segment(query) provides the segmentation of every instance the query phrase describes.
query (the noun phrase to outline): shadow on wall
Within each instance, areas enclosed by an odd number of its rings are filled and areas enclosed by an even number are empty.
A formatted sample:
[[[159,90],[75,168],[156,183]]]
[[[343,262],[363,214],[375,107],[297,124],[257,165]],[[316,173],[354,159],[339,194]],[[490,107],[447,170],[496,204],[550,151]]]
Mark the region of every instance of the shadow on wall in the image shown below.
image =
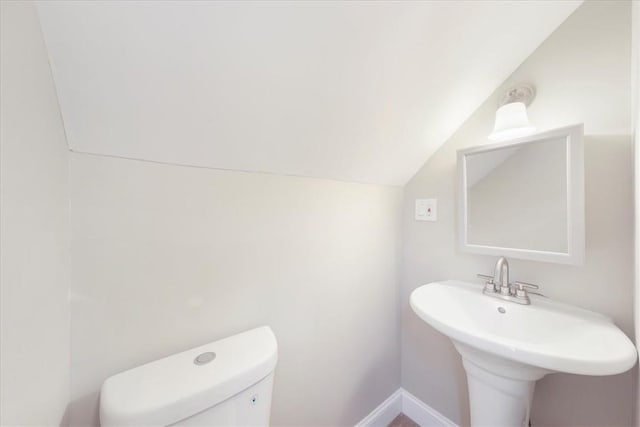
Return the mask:
[[[96,426],[100,426],[99,415],[99,392],[92,392],[70,402],[65,411],[65,419],[68,421],[66,425],[84,427],[76,423],[72,423],[70,414],[74,414],[74,417],[78,417],[78,414],[83,414],[83,419],[93,420],[91,425]]]
[[[420,347],[420,352],[408,352],[402,355],[404,367],[407,363],[416,368],[411,376],[404,376],[402,386],[408,390],[415,390],[421,387],[427,386],[433,391],[429,399],[423,401],[440,412],[458,425],[469,425],[469,409],[467,401],[467,381],[460,357],[449,338],[429,326],[413,312],[409,306],[407,297],[406,305],[403,301],[403,339],[415,339],[420,341],[414,344]],[[452,404],[455,409],[445,413],[442,409]],[[442,375],[443,371],[451,374],[446,377]]]
[[[533,403],[533,414],[531,420],[533,426],[572,426],[581,427],[592,426],[596,427],[605,426],[630,426],[629,413],[607,402],[602,396],[614,396],[626,394],[633,403],[633,378],[637,375],[638,365],[624,374],[602,377],[595,377],[565,374],[552,374],[537,382]],[[584,408],[584,410],[571,409],[567,408]],[[537,408],[546,408],[541,411]]]
[[[64,427],[69,426],[70,422],[70,404],[67,404],[67,405],[64,412],[62,417],[58,425],[61,427]]]
[[[390,355],[381,355],[377,356],[373,365],[364,372],[360,374],[357,382],[351,392],[348,399],[340,402],[342,409],[341,415],[338,419],[344,420],[355,419],[359,421],[368,415],[374,408],[370,407],[367,403],[365,396],[373,390],[380,389],[380,385],[377,377],[380,371],[388,371],[396,367],[390,366],[388,362]],[[354,413],[355,408],[368,408],[365,412]],[[389,397],[388,393],[385,395],[381,393],[376,393],[383,396],[379,403],[382,403],[385,399]],[[400,386],[399,382],[395,388],[397,390]],[[351,424],[344,424],[347,426],[351,426]]]

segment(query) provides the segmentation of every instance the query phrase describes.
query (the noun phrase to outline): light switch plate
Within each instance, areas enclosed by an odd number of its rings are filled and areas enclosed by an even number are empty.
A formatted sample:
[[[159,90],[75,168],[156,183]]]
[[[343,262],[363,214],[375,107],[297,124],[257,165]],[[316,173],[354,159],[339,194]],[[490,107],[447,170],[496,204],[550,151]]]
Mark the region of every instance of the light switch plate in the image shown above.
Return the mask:
[[[437,221],[437,199],[416,199],[415,204],[415,219],[422,221]]]

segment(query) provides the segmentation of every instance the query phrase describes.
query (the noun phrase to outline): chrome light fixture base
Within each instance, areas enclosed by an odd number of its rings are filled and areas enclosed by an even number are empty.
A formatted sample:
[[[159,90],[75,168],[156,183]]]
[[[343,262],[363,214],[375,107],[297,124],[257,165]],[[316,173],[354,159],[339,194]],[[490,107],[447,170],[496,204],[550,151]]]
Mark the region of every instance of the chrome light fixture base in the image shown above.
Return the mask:
[[[499,102],[498,107],[500,107],[506,104],[517,102],[521,102],[527,107],[531,104],[534,99],[536,94],[535,87],[531,85],[527,84],[520,84],[511,87],[502,97]]]

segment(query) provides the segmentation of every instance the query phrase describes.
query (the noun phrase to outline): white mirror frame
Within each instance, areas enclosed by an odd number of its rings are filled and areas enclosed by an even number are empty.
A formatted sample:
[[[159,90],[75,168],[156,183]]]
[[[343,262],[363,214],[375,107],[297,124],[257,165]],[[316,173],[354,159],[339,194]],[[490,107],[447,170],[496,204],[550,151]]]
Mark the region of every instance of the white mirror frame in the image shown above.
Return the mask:
[[[460,251],[480,254],[511,257],[528,260],[578,265],[583,264],[585,253],[585,217],[584,194],[584,164],[583,125],[579,124],[552,130],[504,142],[484,145],[458,150],[457,154],[458,174],[458,242]],[[567,213],[568,253],[490,246],[468,243],[467,224],[467,155],[492,151],[523,144],[538,142],[543,139],[565,138],[567,145]]]

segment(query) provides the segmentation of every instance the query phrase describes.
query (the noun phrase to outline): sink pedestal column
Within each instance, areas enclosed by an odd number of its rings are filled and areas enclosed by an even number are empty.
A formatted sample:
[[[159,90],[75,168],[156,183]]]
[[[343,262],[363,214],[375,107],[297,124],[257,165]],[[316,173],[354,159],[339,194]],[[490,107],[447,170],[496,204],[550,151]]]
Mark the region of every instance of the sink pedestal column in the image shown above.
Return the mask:
[[[456,348],[463,358],[463,363],[467,376],[471,421],[471,426],[514,427],[528,427],[532,399],[536,381],[551,372],[543,369],[522,364],[501,358],[460,343],[454,342]]]
[[[535,385],[535,381],[525,381],[510,379],[496,375],[463,358],[463,363],[467,376],[471,421],[472,426],[505,426],[513,427],[517,426],[528,427],[530,409]]]

